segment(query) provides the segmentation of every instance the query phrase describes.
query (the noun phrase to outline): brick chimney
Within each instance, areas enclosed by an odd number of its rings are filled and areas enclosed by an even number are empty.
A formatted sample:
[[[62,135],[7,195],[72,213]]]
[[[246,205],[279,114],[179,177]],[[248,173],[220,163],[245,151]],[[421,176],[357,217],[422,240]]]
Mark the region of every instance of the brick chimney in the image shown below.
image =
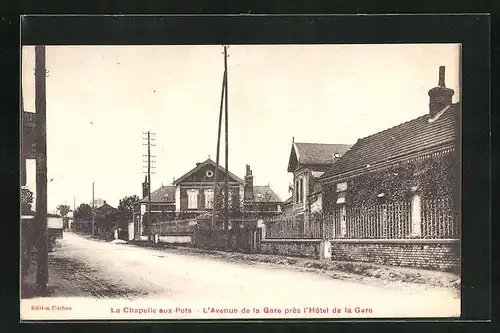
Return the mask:
[[[429,107],[431,117],[433,117],[446,106],[452,104],[452,97],[454,94],[454,89],[446,88],[445,81],[445,66],[439,66],[439,73],[438,86],[433,88],[429,90],[428,94],[430,98]]]
[[[244,179],[245,183],[244,188],[244,200],[253,200],[253,194],[254,196],[253,189],[253,177],[252,172],[250,168],[250,165],[246,165],[246,174]]]
[[[149,195],[149,191],[148,184],[147,176],[145,176],[145,179],[143,183],[142,184],[142,197],[144,198],[148,196]]]

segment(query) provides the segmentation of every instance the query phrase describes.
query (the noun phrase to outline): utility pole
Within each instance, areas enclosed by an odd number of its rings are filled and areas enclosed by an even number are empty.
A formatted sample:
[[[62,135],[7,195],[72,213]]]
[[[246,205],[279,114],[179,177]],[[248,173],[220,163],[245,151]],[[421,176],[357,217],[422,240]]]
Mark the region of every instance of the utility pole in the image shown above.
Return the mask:
[[[228,180],[228,174],[229,170],[228,165],[228,82],[227,59],[227,46],[224,46],[224,51],[225,85],[225,167],[226,171],[225,184],[225,201],[224,209],[225,207],[224,229],[228,229],[229,220],[228,217],[228,209],[230,198],[229,199]]]
[[[94,190],[94,181],[92,184],[92,237],[96,236],[95,235],[95,207]]]
[[[151,173],[152,175],[151,169],[156,167],[150,165],[156,162],[151,159],[155,157],[151,155],[151,146],[156,146],[150,142],[155,140],[154,138],[155,134],[149,131],[142,133],[145,135],[144,139],[148,142],[145,144],[147,147],[147,155],[143,155],[143,157],[147,157],[147,161],[142,162],[147,162],[147,166],[145,166],[147,169],[148,192],[148,203],[147,216],[148,216],[147,220],[148,232],[149,240],[152,240],[151,227]]]
[[[20,94],[21,94],[20,116],[21,114],[23,134],[21,137],[22,146],[21,171],[21,186],[26,186],[26,158],[25,145],[24,141],[28,138],[25,137],[24,122],[25,122],[24,117],[24,106],[23,93],[22,84],[21,86],[21,90]]]
[[[45,49],[45,45],[37,45],[35,48],[35,97],[36,119],[36,218],[38,229],[38,239],[37,246],[38,250],[36,282],[38,290],[44,294],[47,292],[49,278],[48,265],[48,245],[47,222],[47,165],[46,142],[46,70]]]
[[[218,212],[217,212],[219,200],[218,172],[220,157],[220,141],[222,120],[224,101],[225,90],[227,74],[224,69],[222,84],[221,99],[219,116],[218,127],[217,145],[216,158],[216,166],[214,174],[214,187],[213,194],[214,196],[212,212],[212,228],[215,229],[218,216]]]

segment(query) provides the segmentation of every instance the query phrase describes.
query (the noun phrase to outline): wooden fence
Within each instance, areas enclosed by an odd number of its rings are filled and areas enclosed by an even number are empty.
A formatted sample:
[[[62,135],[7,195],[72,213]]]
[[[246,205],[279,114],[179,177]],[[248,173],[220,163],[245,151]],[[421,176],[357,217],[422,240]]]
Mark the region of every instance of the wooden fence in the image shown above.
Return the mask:
[[[338,207],[331,213],[326,214],[320,213],[312,214],[306,220],[303,216],[282,216],[266,220],[266,238],[273,239],[286,239],[290,238],[313,239],[404,239],[412,238],[429,239],[458,239],[460,235],[460,229],[458,215],[452,204],[451,198],[440,198],[431,200],[422,200],[420,208],[420,220],[412,217],[412,208],[410,202],[394,202],[368,206],[344,207]]]
[[[204,227],[195,227],[193,234],[193,245],[196,247],[208,249],[225,250],[236,251],[244,253],[258,253],[260,250],[260,244],[261,232],[260,228],[245,228],[223,229],[212,229]]]
[[[151,234],[166,235],[188,234],[193,232],[196,225],[192,222],[196,220],[182,220],[178,221],[170,221],[156,222],[151,224]]]
[[[323,222],[320,218],[308,219],[309,220],[304,219],[304,215],[300,215],[296,216],[281,216],[270,218],[265,221],[266,229],[266,239],[313,239],[322,238],[323,232]]]

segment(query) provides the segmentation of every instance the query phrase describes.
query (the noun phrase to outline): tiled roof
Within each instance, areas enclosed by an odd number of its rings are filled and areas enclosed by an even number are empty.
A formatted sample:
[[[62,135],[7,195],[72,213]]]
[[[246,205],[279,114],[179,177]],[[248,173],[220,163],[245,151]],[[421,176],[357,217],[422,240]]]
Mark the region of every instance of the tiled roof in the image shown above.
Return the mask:
[[[282,203],[285,205],[292,204],[293,200],[293,195],[291,196]]]
[[[292,150],[290,158],[288,171],[291,172],[295,168],[291,165],[294,163],[292,156],[295,154],[298,160],[298,164],[315,165],[332,165],[336,159],[335,154],[343,155],[353,145],[345,144],[333,144],[311,143],[301,143],[295,142],[292,147]]]
[[[263,201],[268,202],[282,202],[282,199],[270,188],[271,187],[267,185],[265,186],[254,186],[253,188],[254,196],[257,200],[260,196],[260,198],[263,198]]]
[[[106,203],[104,203],[104,204],[95,209],[95,214],[99,216],[104,216],[108,215],[112,213],[118,212],[119,211],[115,208]]]
[[[160,203],[175,203],[175,193],[176,187],[174,186],[163,186],[151,193],[151,202]],[[144,203],[149,201],[148,200],[148,196],[147,196],[142,199],[139,201]]]
[[[443,112],[437,119],[429,121],[432,118],[427,114],[407,122],[358,140],[331,168],[320,177],[322,179],[340,175],[349,172],[364,168],[372,165],[389,161],[393,159],[422,151],[445,144],[454,142],[457,138],[457,120],[460,110],[459,105],[455,104]]]

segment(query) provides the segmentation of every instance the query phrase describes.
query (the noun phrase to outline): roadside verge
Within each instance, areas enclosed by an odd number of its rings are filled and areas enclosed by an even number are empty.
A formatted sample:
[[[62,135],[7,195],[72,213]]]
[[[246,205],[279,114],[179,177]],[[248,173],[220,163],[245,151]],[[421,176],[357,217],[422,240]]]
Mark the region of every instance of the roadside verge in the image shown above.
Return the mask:
[[[460,288],[460,276],[453,273],[401,267],[380,265],[362,262],[355,262],[335,261],[306,258],[264,254],[250,254],[203,249],[169,244],[155,244],[144,241],[129,241],[128,244],[141,247],[152,248],[180,254],[208,256],[212,258],[235,262],[250,264],[268,264],[281,267],[287,267],[304,271],[312,271],[324,274],[337,279],[362,281],[368,279],[380,282],[399,282],[424,284],[428,286],[443,288],[454,288],[458,292]]]

